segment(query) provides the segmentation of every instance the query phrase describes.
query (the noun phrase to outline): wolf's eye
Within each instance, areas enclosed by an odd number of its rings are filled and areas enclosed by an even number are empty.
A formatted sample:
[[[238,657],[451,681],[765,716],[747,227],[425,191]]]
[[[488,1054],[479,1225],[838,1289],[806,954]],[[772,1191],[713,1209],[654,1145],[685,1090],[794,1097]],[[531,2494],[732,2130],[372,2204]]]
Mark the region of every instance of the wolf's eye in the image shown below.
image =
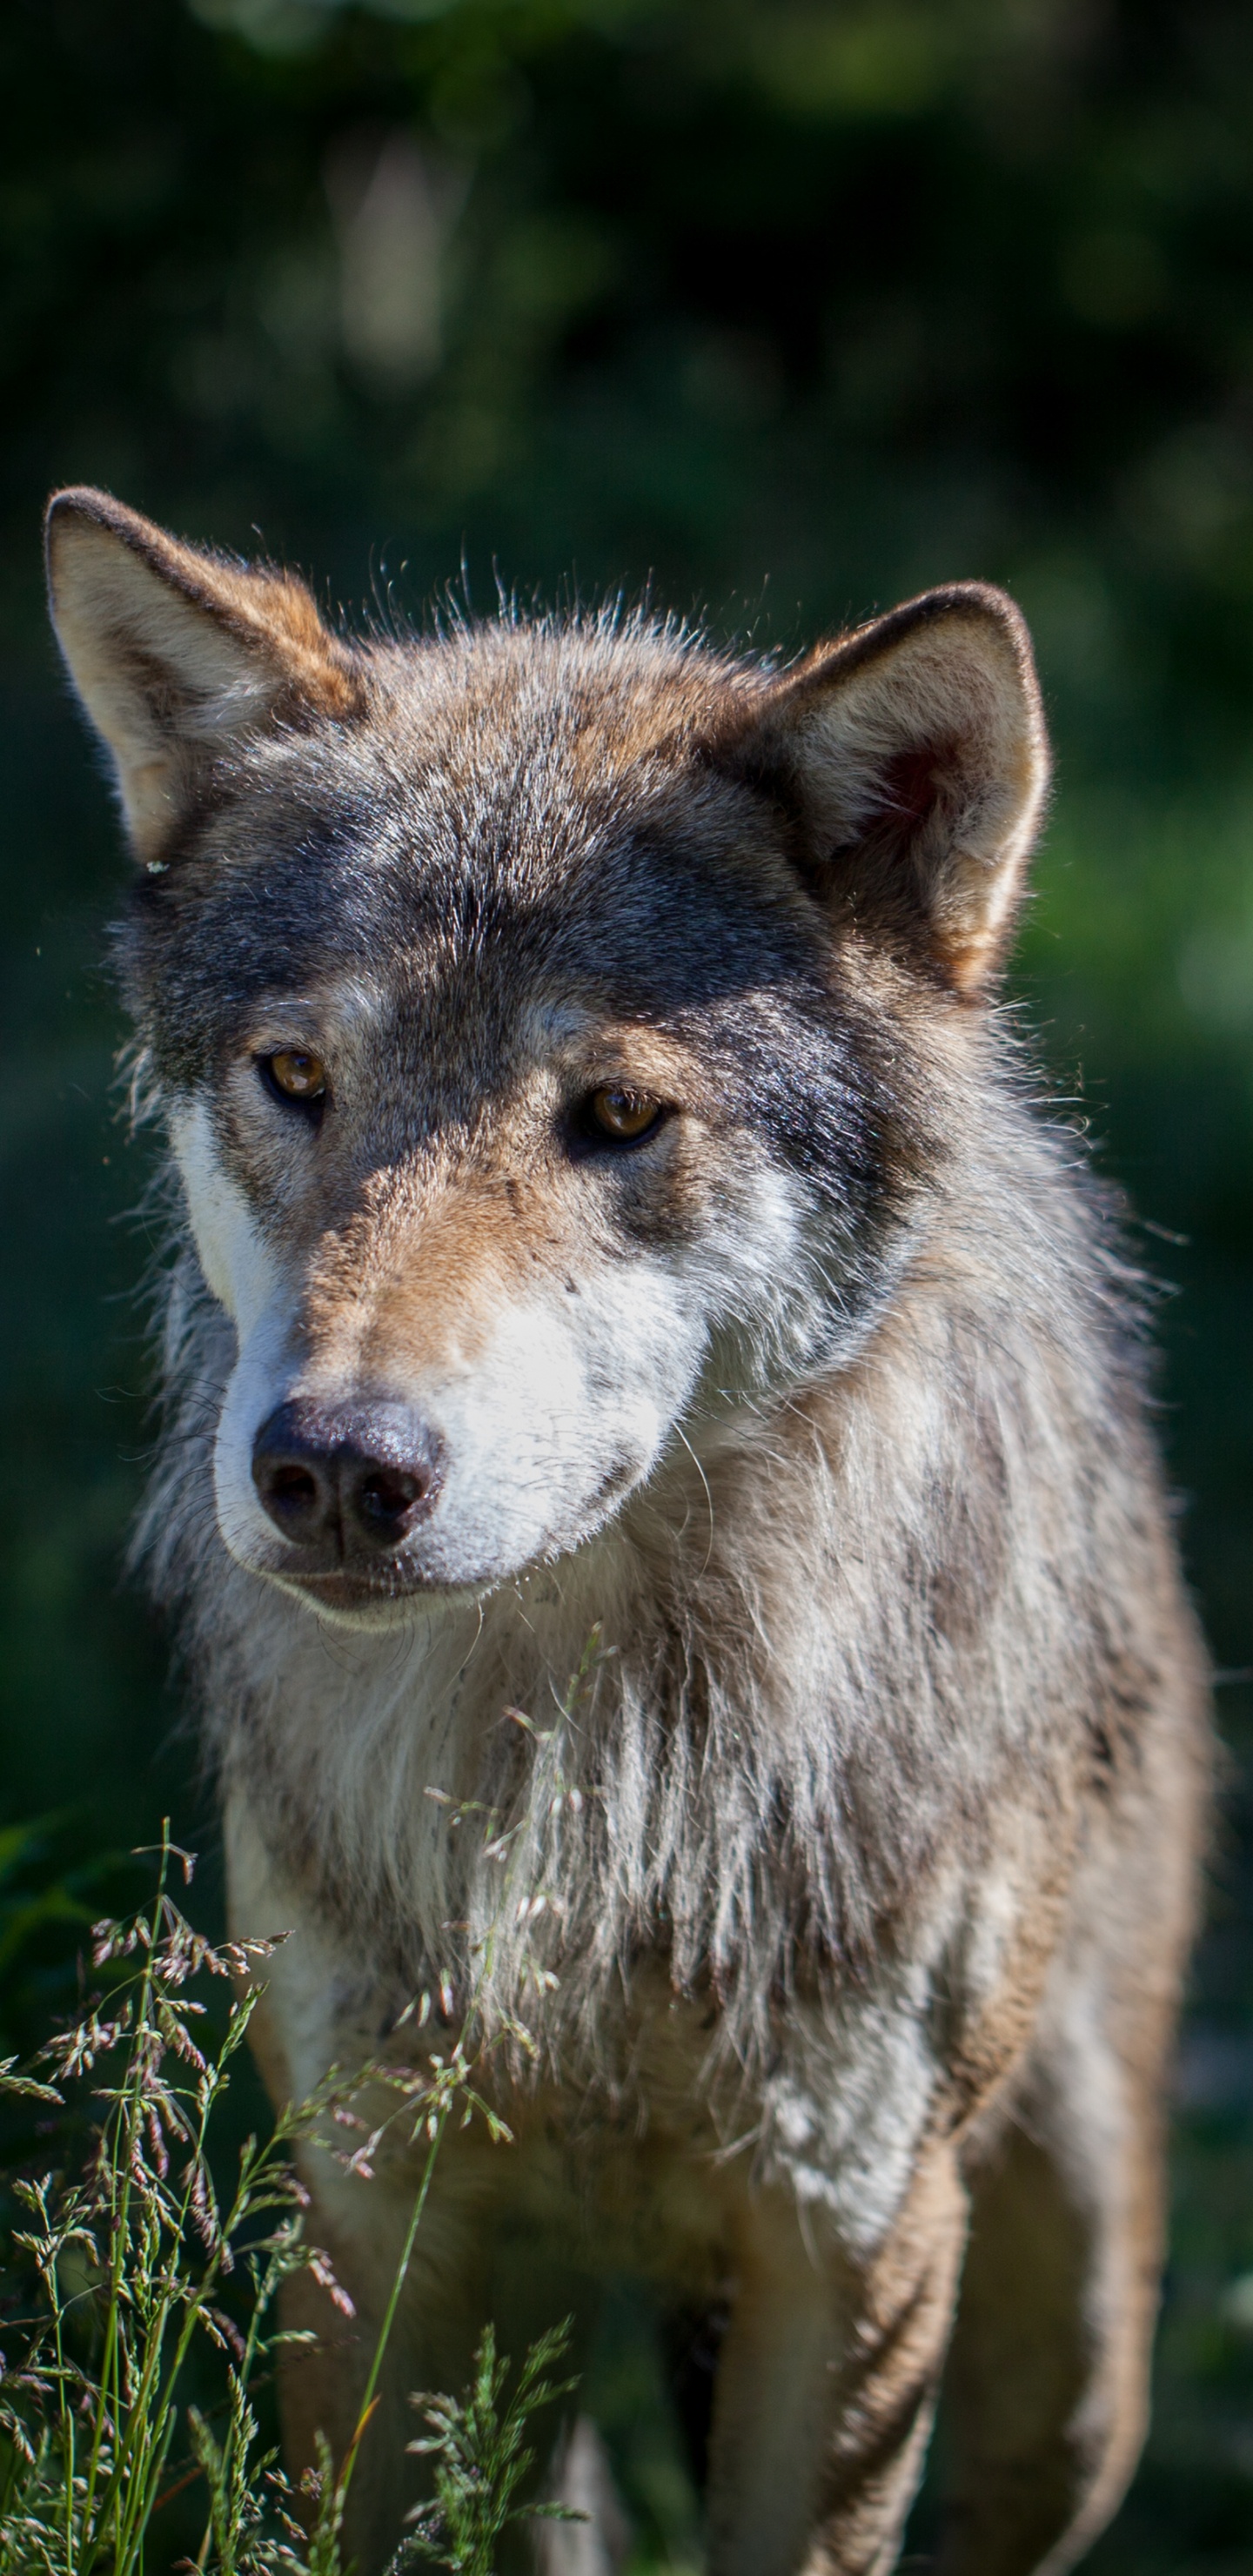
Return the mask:
[[[625,1087],[605,1086],[590,1094],[585,1107],[586,1122],[591,1132],[607,1140],[625,1144],[639,1142],[658,1125],[662,1115],[662,1105],[655,1096]]]
[[[285,1100],[305,1104],[320,1102],[325,1096],[327,1086],[325,1068],[321,1059],[313,1053],[298,1049],[282,1049],[259,1060],[268,1085]]]

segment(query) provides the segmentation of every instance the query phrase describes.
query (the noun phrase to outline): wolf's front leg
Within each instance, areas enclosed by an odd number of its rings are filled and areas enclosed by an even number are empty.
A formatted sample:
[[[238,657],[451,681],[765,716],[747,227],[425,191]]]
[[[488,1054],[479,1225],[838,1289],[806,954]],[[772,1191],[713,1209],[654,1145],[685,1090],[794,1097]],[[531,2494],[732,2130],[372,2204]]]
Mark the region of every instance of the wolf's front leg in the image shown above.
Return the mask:
[[[863,2268],[830,2249],[811,2248],[795,2209],[779,2195],[763,2193],[751,2206],[739,2252],[737,2293],[720,2358],[711,2435],[708,2508],[709,2576],[878,2576],[893,2565],[905,2517],[920,2474],[955,2303],[967,2218],[967,2201],[951,2148],[929,2149],[890,2238]]]
[[[280,2389],[285,2465],[297,2481],[318,2468],[320,2434],[340,2464],[353,2440],[376,2345],[403,2253],[423,2160],[402,2145],[384,2151],[373,2180],[351,2175],[325,2146],[309,2143],[298,2159],[310,2199],[307,2241],[324,2250],[353,2310],[347,2316],[309,2271],[288,2280],[282,2299],[283,2328],[304,2338],[283,2353]],[[493,2150],[452,2158],[451,2143],[444,2150],[409,2270],[371,2417],[352,2478],[344,2553],[367,2576],[384,2567],[402,2536],[404,2512],[419,2480],[405,2445],[423,2430],[407,2400],[412,2389],[459,2391],[467,2382],[485,2310],[482,2169],[491,2175]],[[233,1937],[263,1937],[281,1927],[290,1933],[269,1962],[248,2035],[274,2108],[308,2099],[335,2064],[347,2072],[385,2052],[396,2004],[375,1989],[354,1955],[273,1855],[258,1830],[255,1804],[237,1784],[228,1795],[224,1816]],[[386,2095],[365,2095],[353,2104],[369,2126],[397,2106]]]
[[[324,2435],[337,2466],[345,2460],[359,2424],[367,2379],[408,2233],[417,2175],[385,2176],[366,2182],[335,2174],[327,2157],[317,2153],[301,2161],[311,2192],[309,2235],[330,2257],[337,2282],[351,2296],[354,2312],[349,2318],[307,2271],[286,2284],[282,2323],[315,2339],[287,2350],[280,2384],[286,2468],[298,2478],[318,2465],[318,2434]],[[409,2399],[412,2390],[459,2390],[467,2383],[485,2306],[482,2254],[484,2233],[475,2201],[448,2191],[429,2200],[389,2343],[374,2405],[354,2468],[345,2523],[344,2554],[366,2576],[384,2568],[403,2535],[404,2513],[422,2483],[405,2447],[424,2430]]]

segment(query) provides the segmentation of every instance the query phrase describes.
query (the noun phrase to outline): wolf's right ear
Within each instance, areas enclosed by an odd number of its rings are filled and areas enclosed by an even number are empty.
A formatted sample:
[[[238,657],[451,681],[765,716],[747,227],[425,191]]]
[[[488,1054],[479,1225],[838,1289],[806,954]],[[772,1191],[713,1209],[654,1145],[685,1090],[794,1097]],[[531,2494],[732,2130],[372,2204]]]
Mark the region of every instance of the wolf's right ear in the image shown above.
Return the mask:
[[[363,686],[358,658],[324,626],[310,592],[292,575],[244,566],[177,540],[101,491],[78,487],[54,494],[47,511],[46,539],[50,608],[55,631],[77,693],[111,756],[129,836],[138,858],[157,868],[213,762],[246,735],[272,721],[306,722],[311,714],[347,718],[359,710]]]

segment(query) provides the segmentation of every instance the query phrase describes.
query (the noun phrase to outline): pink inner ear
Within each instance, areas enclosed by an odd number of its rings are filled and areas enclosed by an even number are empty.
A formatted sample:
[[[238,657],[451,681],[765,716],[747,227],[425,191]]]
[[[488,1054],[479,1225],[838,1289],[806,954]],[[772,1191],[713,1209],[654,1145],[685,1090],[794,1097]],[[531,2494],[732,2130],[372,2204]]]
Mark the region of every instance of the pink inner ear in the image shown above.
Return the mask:
[[[951,743],[933,743],[899,753],[884,766],[880,811],[910,834],[936,805],[945,775],[955,766],[957,746]]]

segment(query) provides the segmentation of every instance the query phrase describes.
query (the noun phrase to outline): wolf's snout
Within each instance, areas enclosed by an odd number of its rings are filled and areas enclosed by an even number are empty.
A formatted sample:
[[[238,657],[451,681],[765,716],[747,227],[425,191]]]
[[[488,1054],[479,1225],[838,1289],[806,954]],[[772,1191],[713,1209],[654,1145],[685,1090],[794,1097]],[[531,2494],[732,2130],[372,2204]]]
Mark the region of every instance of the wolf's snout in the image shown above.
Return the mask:
[[[252,1474],[263,1508],[284,1537],[301,1548],[316,1569],[387,1554],[400,1546],[431,1502],[439,1482],[440,1448],[435,1436],[403,1406],[325,1407],[310,1399],[293,1399],[278,1407],[261,1426],[253,1446]]]

